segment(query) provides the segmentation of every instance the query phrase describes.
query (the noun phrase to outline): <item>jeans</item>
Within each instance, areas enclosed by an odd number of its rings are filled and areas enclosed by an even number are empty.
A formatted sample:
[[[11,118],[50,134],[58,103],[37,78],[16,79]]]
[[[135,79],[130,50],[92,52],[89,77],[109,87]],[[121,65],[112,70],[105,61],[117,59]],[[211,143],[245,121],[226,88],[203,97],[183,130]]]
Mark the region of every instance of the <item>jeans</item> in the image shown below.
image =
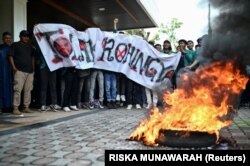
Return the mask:
[[[105,87],[106,97],[108,102],[113,101],[117,100],[116,99],[116,74],[114,73],[109,72],[104,74],[105,82]]]
[[[99,101],[101,101],[102,102],[104,98],[104,83],[103,72],[100,70],[93,70],[92,72],[91,70],[90,79],[90,88],[89,101],[92,102],[94,101],[94,95],[95,89],[96,79],[98,80],[99,94]]]
[[[46,105],[46,101],[47,95],[48,83],[50,87],[51,103],[52,104],[54,105],[57,104],[57,100],[56,83],[56,71],[51,72],[48,67],[46,67],[40,70],[40,72],[41,89],[40,94],[41,100],[40,98],[41,105]]]

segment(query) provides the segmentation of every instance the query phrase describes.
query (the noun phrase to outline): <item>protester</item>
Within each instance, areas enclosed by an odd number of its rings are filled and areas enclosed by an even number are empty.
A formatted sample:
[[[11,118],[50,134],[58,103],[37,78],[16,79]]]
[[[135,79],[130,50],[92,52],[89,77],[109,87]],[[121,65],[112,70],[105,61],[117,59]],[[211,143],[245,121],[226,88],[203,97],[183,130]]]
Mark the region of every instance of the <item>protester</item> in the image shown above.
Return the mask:
[[[98,69],[93,69],[91,70],[90,79],[90,85],[89,102],[89,108],[91,109],[98,108],[103,109],[104,107],[103,103],[104,97],[104,82],[103,71]],[[99,98],[95,100],[94,99],[94,95],[96,88],[96,79],[98,82],[99,94]]]
[[[56,77],[56,70],[54,71],[50,71],[50,70],[38,45],[36,41],[34,40],[33,39],[33,43],[35,46],[35,53],[37,57],[39,63],[39,67],[40,71],[39,70],[40,78],[40,102],[41,106],[40,110],[41,112],[45,112],[49,110],[56,111],[61,109],[57,102],[57,96]],[[49,84],[50,98],[51,101],[49,106],[47,106],[47,100],[48,86]]]
[[[117,108],[116,104],[115,100],[116,102],[116,73],[109,71],[105,71],[104,73],[104,77],[105,89],[107,102],[107,106],[109,109],[113,109]]]
[[[155,44],[154,46],[160,53],[162,49],[160,44]]]
[[[128,85],[127,88],[127,109],[132,109],[134,104],[136,108],[137,109],[141,109],[141,105],[143,104],[141,98],[142,90],[141,85],[140,85],[132,80],[128,80],[127,85]]]
[[[163,53],[167,54],[171,54],[172,53],[172,49],[171,42],[169,40],[165,40],[163,43]]]
[[[34,54],[35,50],[34,49],[30,43],[30,35],[28,31],[24,30],[19,33],[20,41],[16,42],[14,42],[11,46],[10,50],[9,55],[10,60],[14,74],[14,88],[13,113],[17,115],[21,115],[21,113],[18,108],[20,105],[21,98],[21,94],[22,90],[24,92],[24,96],[23,100],[24,108],[23,112],[26,113],[32,113],[32,112],[29,108],[29,107],[31,100],[31,91],[33,87],[34,71],[35,67],[35,63]]]
[[[65,73],[65,89],[63,95],[63,104],[62,106],[64,111],[66,112],[70,112],[72,110],[78,111],[79,109],[77,107],[77,69],[74,67],[65,67],[64,70],[66,70]]]
[[[196,58],[197,54],[197,52],[193,49],[194,45],[193,41],[189,40],[186,42],[188,43],[187,46],[188,49],[186,50],[186,54],[184,58],[184,66],[188,66],[192,64]]]
[[[124,105],[126,101],[125,93],[126,81],[127,80],[126,76],[122,73],[116,73],[116,93],[117,91],[116,98],[116,102],[113,106],[117,107],[118,106],[124,106]],[[116,33],[117,33],[117,27],[118,19],[114,19],[114,27],[113,32]],[[119,34],[126,34],[122,31],[120,31]]]
[[[199,66],[202,66],[211,62],[211,59],[208,57],[204,56],[202,51],[203,47],[208,40],[209,35],[208,37],[208,35],[204,35],[197,40],[198,42],[199,40],[199,45],[200,45],[198,49],[197,50],[197,56],[193,63],[188,66],[186,66],[187,69],[194,70]]]
[[[117,84],[116,88],[117,90],[116,101],[116,105],[124,106],[126,101],[126,97],[125,93],[126,91],[126,87],[127,77],[122,73],[117,73],[116,76],[117,80],[115,81],[117,81],[116,86]]]
[[[88,108],[86,107],[87,105],[85,104],[89,101],[85,101],[88,100],[88,97],[84,97],[85,102],[82,102],[82,95],[83,91],[84,93],[85,96],[89,96],[89,88],[90,86],[88,82],[89,82],[90,70],[91,69],[87,69],[81,70],[83,69],[78,69],[77,72],[77,77],[78,75],[77,82],[77,105],[78,109],[84,108]],[[83,90],[84,86],[84,84],[86,88]]]
[[[150,90],[150,89],[145,87],[145,92],[146,96],[147,104],[146,108],[149,109],[153,107],[157,107],[158,99],[158,95],[156,91],[154,90]],[[168,45],[170,42],[167,44],[166,43],[167,43],[165,40],[164,44],[165,43],[165,52],[167,49],[171,50],[171,45]],[[156,44],[154,47],[159,51],[161,51],[161,46],[160,44]]]
[[[186,44],[187,46],[187,41],[184,39],[182,39],[178,41],[179,46],[179,50],[181,53],[181,57],[178,64],[174,74],[173,77],[173,86],[175,90],[178,86],[179,81],[180,77],[181,73],[182,75],[182,70],[179,69],[183,69],[185,66],[185,62],[184,60],[187,55]]]
[[[13,82],[12,78],[13,76],[11,66],[11,64],[10,64],[7,56],[10,49],[10,45],[12,44],[12,37],[11,33],[7,32],[5,32],[2,34],[2,38],[3,44],[0,45],[0,112],[10,112],[12,107],[13,97],[13,85],[12,87]]]

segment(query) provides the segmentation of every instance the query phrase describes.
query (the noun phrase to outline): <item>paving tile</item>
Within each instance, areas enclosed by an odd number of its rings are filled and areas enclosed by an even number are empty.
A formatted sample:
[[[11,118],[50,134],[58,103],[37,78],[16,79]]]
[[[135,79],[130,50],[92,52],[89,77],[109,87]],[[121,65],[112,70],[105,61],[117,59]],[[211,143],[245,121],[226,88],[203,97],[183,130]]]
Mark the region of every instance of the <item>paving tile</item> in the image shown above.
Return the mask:
[[[36,165],[48,165],[56,161],[58,159],[54,157],[42,157],[44,158],[40,158],[35,160],[31,162],[31,164]]]
[[[71,146],[60,149],[63,151],[74,151],[78,150],[82,148],[83,147],[79,146],[73,145],[75,146]]]
[[[1,162],[0,164],[3,166],[22,166],[22,164],[18,163],[11,163],[5,162]]]
[[[82,147],[82,149],[76,151],[86,152],[89,153],[95,149],[97,148],[95,147]]]
[[[105,156],[103,155],[97,158],[98,161],[103,161],[104,163],[105,159]]]
[[[73,161],[68,159],[62,158],[58,158],[58,159],[51,163],[49,164],[52,166],[65,166],[72,162]]]
[[[33,149],[38,150],[50,149],[54,147],[56,145],[51,145],[51,144],[44,142],[46,143],[38,144],[36,145],[38,146],[34,146]],[[38,141],[37,143],[39,143]]]
[[[14,155],[17,154],[24,152],[28,150],[28,148],[19,148],[13,147],[15,148],[11,148],[7,150],[3,153],[8,154]]]
[[[105,143],[101,142],[92,142],[88,144],[85,146],[90,147],[101,147],[99,148],[103,147],[101,148],[105,147]]]
[[[68,164],[67,166],[91,166],[92,165],[92,161],[87,159],[84,160],[83,158],[82,160],[78,160],[74,161],[73,162]]]
[[[27,165],[34,161],[35,160],[39,159],[39,157],[37,157],[29,155],[30,156],[28,156],[17,161],[17,163],[21,163],[22,164]]]
[[[80,159],[87,155],[87,153],[79,152],[72,152],[74,153],[70,153],[66,155],[64,155],[64,158],[68,159],[72,159],[77,160],[75,159]]]
[[[18,155],[14,154],[16,155],[10,154],[12,155],[7,155],[6,157],[6,155],[0,158],[0,162],[15,162],[20,160],[28,156],[24,155]]]
[[[50,156],[56,152],[55,150],[46,149],[42,149],[32,154],[33,156],[40,157],[45,157]]]

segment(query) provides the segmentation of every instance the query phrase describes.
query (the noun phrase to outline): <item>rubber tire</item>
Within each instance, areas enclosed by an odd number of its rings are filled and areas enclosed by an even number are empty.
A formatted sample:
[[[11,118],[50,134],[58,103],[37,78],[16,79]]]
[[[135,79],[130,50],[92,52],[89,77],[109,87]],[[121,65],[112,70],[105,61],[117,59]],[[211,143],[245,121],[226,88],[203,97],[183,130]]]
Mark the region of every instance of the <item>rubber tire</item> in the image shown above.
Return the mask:
[[[206,132],[202,132],[192,131],[188,132],[189,136],[182,136],[188,133],[185,131],[167,130],[162,130],[164,131],[160,131],[160,136],[158,140],[156,141],[159,145],[171,147],[186,148],[194,148],[207,147],[215,145],[217,139],[216,134],[210,134]]]

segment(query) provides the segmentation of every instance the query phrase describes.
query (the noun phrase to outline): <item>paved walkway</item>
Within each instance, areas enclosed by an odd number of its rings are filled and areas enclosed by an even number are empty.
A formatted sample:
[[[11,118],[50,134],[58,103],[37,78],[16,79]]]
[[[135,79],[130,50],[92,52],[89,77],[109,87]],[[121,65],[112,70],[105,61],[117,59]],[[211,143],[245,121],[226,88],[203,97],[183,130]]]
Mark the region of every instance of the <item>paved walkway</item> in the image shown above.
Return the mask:
[[[68,113],[64,112],[53,113],[55,112],[42,113],[38,112],[33,114],[27,114],[23,117],[18,117],[11,115],[1,114],[1,121],[5,120],[4,124],[1,125],[0,134],[0,165],[6,166],[17,165],[48,165],[53,166],[60,165],[74,165],[78,166],[83,165],[92,165],[96,166],[100,165],[104,165],[104,153],[105,149],[175,149],[168,147],[150,147],[142,145],[140,142],[128,141],[126,139],[135,128],[140,120],[144,118],[147,114],[147,110],[132,110],[118,109],[116,110],[107,110],[103,111],[97,110],[80,110],[82,111]],[[234,119],[234,123],[227,128],[221,131],[221,136],[229,139],[234,142],[233,146],[223,146],[224,149],[250,149],[250,109],[243,108],[238,111],[238,116]]]

